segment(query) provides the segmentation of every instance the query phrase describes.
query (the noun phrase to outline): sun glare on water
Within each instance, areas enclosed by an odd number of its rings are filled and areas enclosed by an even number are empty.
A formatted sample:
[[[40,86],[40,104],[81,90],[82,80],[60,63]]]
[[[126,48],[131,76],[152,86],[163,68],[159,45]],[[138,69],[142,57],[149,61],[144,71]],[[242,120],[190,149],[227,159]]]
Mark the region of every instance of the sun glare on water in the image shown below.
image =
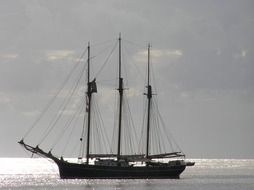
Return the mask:
[[[56,174],[58,171],[58,169],[56,165],[51,161],[46,159],[40,158],[31,159],[27,158],[1,158],[0,167],[0,175],[3,174]]]

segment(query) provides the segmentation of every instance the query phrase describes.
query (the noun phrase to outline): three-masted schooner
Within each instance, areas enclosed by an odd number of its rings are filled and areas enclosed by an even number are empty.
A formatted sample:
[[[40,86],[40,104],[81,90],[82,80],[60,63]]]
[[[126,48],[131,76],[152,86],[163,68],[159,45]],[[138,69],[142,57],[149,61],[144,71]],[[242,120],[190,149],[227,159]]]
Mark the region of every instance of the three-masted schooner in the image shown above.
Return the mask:
[[[68,161],[62,157],[58,157],[52,154],[51,151],[47,152],[38,146],[34,146],[27,144],[23,138],[19,142],[24,148],[32,153],[51,159],[56,163],[59,169],[59,174],[62,179],[79,178],[94,179],[98,178],[107,179],[134,179],[138,178],[142,179],[165,178],[179,178],[180,174],[185,170],[186,166],[192,165],[195,163],[185,162],[185,156],[181,151],[158,154],[150,154],[150,136],[151,120],[150,116],[151,102],[153,95],[152,87],[150,81],[150,45],[148,45],[147,77],[146,92],[145,94],[147,98],[146,137],[146,149],[144,154],[136,155],[121,155],[122,131],[122,111],[124,84],[122,74],[121,51],[121,36],[119,36],[118,41],[119,52],[118,75],[118,94],[119,98],[118,117],[118,129],[117,150],[116,154],[91,154],[90,151],[91,110],[91,103],[93,96],[93,94],[97,92],[96,79],[90,80],[90,45],[88,44],[87,50],[88,54],[87,63],[87,90],[86,94],[87,98],[87,119],[86,150],[86,158],[85,162],[80,162],[74,163]],[[93,159],[93,163],[89,162]],[[163,161],[167,159],[167,162]]]

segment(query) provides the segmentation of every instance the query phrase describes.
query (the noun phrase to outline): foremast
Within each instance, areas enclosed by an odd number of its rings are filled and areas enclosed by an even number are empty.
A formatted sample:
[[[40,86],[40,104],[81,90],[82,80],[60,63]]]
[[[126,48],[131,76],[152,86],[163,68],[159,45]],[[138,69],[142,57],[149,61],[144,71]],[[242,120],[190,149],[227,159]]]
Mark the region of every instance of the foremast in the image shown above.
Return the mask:
[[[87,144],[86,151],[86,164],[89,164],[90,152],[90,137],[91,119],[91,110],[92,98],[92,94],[97,92],[97,89],[95,79],[92,81],[90,81],[90,43],[88,43],[88,47],[87,48],[88,52],[87,67],[87,93],[86,91],[87,97],[86,101],[87,107],[86,109],[87,113],[87,141],[86,146]]]

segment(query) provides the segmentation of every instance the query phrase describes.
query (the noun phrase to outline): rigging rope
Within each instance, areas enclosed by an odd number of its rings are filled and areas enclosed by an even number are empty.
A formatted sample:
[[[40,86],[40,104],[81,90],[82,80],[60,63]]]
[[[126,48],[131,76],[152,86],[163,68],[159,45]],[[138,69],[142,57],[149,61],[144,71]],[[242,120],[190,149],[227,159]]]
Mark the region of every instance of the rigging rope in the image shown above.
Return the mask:
[[[60,88],[50,101],[48,103],[42,111],[39,117],[38,117],[27,131],[23,137],[23,139],[26,138],[35,127],[40,120],[41,120],[44,115],[48,110],[52,104],[55,100],[56,98],[63,89],[71,77],[73,73],[78,66],[80,64],[83,57],[86,53],[87,52],[87,48],[81,55],[79,59],[77,64],[73,66],[73,67],[67,76],[67,77],[62,84]]]
[[[70,140],[72,136],[72,135],[74,132],[75,127],[77,126],[78,119],[77,117],[74,123],[73,122],[72,128],[69,135],[69,139],[68,137],[67,139],[64,146],[63,145],[63,149],[61,154],[62,156],[65,152]],[[84,101],[81,107],[80,111],[78,115],[80,115],[83,111],[85,107],[85,101]]]
[[[73,121],[77,116],[78,115],[79,115],[84,106],[85,102],[85,101],[84,99],[78,108],[68,121],[64,126],[64,127],[61,133],[59,133],[59,134],[55,140],[55,141],[51,147],[52,147],[52,151],[55,147],[60,141],[64,136],[64,135],[67,131],[68,129],[71,125]]]
[[[134,65],[134,66],[138,72],[138,75],[136,76],[140,76],[142,80],[146,81],[145,80],[144,74],[143,74],[138,66],[139,65],[134,63],[136,62],[134,60],[132,55],[131,57],[131,54],[128,48],[126,47],[128,46],[123,46],[124,49],[127,53],[131,60],[131,62],[132,62],[135,64],[131,64]]]
[[[132,45],[140,48],[144,48],[144,45],[142,45],[138,43],[125,39],[121,39],[124,41]],[[142,42],[142,44],[143,44],[143,43]]]
[[[101,73],[105,66],[108,62],[110,58],[117,46],[117,42],[116,42],[112,49],[110,53],[106,59],[101,67],[95,76],[96,79],[100,73]]]
[[[100,46],[111,43],[116,40],[114,39],[115,40],[110,39],[112,40],[106,40],[103,42],[95,43],[90,45],[90,47]]]
[[[170,141],[171,143],[170,138],[171,136],[171,138],[173,142],[177,147],[178,150],[181,150],[179,151],[183,153],[182,149],[181,148],[176,141],[170,131],[169,132],[170,136],[169,138],[168,132],[167,134],[166,132],[166,136],[169,142]],[[165,131],[166,131],[166,126],[159,111],[158,110],[158,114],[162,123],[162,125]],[[173,148],[173,145],[172,146]]]
[[[99,107],[97,103],[97,100],[95,103],[96,116],[98,116],[98,120],[100,123],[99,127],[104,127],[102,128],[100,128],[99,132],[102,133],[99,135],[103,138],[101,138],[103,142],[102,143],[104,146],[105,144],[108,149],[110,144],[109,141],[107,134],[108,133],[105,133],[105,126],[103,121],[102,118],[101,113]],[[103,131],[102,129],[103,129],[104,129]]]
[[[86,67],[85,63],[81,72],[80,71],[80,75],[78,79],[78,80],[75,85],[71,91],[68,95],[70,94],[69,98],[64,100],[63,104],[59,108],[63,107],[62,111],[58,115],[56,119],[51,120],[50,124],[44,134],[44,136],[43,136],[38,144],[39,145],[43,142],[53,129],[59,120],[62,116],[65,110],[71,99],[71,98],[75,92],[79,84],[81,79],[84,74],[84,72]],[[66,95],[65,99],[67,97]],[[58,109],[60,110],[62,109]]]
[[[143,153],[144,149],[145,151],[145,143],[144,143],[145,141],[146,126],[145,125],[147,118],[146,120],[147,116],[147,109],[146,98],[143,98],[143,115],[142,122],[141,137],[139,143],[139,152],[140,154]],[[144,142],[142,142],[143,140]]]
[[[79,158],[81,158],[81,160],[84,156],[84,151],[85,151],[84,149],[85,145],[85,141],[84,143],[83,140],[85,137],[87,133],[87,130],[86,132],[85,128],[87,121],[87,116],[86,114],[83,120],[83,124],[80,140],[80,145]]]
[[[117,150],[117,136],[118,132],[117,125],[118,117],[117,113],[119,112],[119,100],[117,91],[115,89],[114,98],[114,108],[115,112],[113,112],[114,114],[113,119],[114,117],[113,129],[113,133],[111,143],[111,148],[110,152],[118,151]],[[114,85],[116,88],[118,81],[118,74],[119,73],[115,72],[115,85]]]
[[[130,106],[129,102],[127,98],[125,98],[126,107],[126,111],[127,113],[126,118],[129,118],[130,124],[129,122],[130,129],[131,127],[130,131],[131,130],[129,136],[130,134],[130,137],[134,136],[134,142],[131,144],[129,144],[133,146],[131,147],[136,147],[133,145],[138,143],[136,142],[138,141],[136,128],[133,126],[135,126],[134,123],[132,115],[131,116]],[[134,152],[134,148],[132,148],[130,151]],[[132,134],[131,132],[132,130],[133,132]]]

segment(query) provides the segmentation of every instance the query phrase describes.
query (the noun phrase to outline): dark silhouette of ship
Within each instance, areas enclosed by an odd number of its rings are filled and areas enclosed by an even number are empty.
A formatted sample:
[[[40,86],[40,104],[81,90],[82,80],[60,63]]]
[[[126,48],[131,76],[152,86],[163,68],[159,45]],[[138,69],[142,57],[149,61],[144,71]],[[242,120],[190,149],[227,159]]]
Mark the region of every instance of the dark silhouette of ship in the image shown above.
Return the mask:
[[[145,154],[131,154],[125,155],[121,154],[122,132],[122,118],[124,85],[121,70],[122,65],[121,60],[121,36],[119,36],[118,42],[119,52],[118,75],[118,95],[119,99],[118,112],[118,129],[117,150],[116,154],[90,154],[91,117],[91,105],[93,94],[97,92],[96,79],[90,80],[90,46],[88,43],[87,52],[88,56],[87,61],[87,80],[86,103],[86,110],[87,118],[86,127],[87,131],[86,140],[86,158],[83,163],[83,158],[79,158],[80,162],[75,163],[71,162],[64,158],[53,155],[51,151],[47,152],[40,148],[39,145],[34,146],[27,144],[23,138],[19,142],[25,149],[34,154],[51,159],[56,163],[59,169],[59,174],[62,179],[80,178],[91,179],[159,179],[179,178],[180,174],[185,170],[186,166],[191,166],[195,163],[185,161],[185,155],[180,151],[176,151],[167,153],[155,154],[150,153],[151,144],[150,139],[151,127],[151,103],[153,96],[150,73],[150,45],[148,45],[147,77],[146,92],[143,94],[147,97],[146,100],[147,111],[146,114],[146,139]],[[84,141],[81,137],[79,141]]]

